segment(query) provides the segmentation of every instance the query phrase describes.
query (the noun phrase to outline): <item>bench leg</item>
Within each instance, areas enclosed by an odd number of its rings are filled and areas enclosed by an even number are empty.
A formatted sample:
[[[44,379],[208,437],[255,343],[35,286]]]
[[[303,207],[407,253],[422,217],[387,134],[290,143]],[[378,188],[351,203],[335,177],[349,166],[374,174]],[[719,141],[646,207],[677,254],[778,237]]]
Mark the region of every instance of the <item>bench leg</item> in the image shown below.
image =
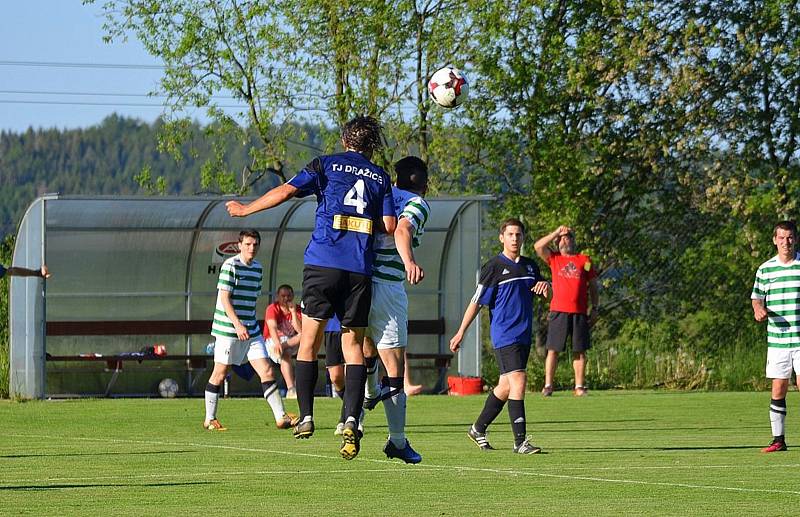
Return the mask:
[[[110,380],[109,379],[105,393],[105,397],[109,397],[110,395],[111,390],[116,381],[121,369],[119,366],[115,368]]]

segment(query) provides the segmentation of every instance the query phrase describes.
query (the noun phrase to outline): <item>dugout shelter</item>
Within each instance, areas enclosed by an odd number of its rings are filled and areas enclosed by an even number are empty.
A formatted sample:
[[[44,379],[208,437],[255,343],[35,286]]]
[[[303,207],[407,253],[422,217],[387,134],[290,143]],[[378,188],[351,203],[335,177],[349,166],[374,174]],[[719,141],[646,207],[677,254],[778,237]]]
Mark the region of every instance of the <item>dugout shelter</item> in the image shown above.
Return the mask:
[[[43,258],[53,274],[51,279],[11,277],[9,305],[10,351],[10,396],[28,398],[91,395],[155,395],[160,378],[176,378],[183,393],[200,393],[210,370],[206,370],[207,346],[212,339],[208,332],[216,298],[216,284],[221,262],[234,253],[240,229],[256,228],[263,238],[257,259],[264,265],[264,281],[257,313],[262,316],[279,284],[294,285],[298,302],[301,296],[303,253],[314,225],[315,200],[297,199],[240,220],[229,217],[224,206],[229,197],[87,197],[48,195],[35,199],[25,213],[18,232],[13,260],[14,266],[39,267]],[[448,338],[457,330],[465,306],[472,294],[481,264],[481,229],[487,197],[429,198],[432,212],[416,255],[426,273],[423,283],[407,287],[409,299],[409,352],[432,355],[449,353]],[[481,376],[480,317],[467,334],[463,348],[450,364],[450,374]],[[168,354],[159,361],[135,361],[137,352],[162,343]]]

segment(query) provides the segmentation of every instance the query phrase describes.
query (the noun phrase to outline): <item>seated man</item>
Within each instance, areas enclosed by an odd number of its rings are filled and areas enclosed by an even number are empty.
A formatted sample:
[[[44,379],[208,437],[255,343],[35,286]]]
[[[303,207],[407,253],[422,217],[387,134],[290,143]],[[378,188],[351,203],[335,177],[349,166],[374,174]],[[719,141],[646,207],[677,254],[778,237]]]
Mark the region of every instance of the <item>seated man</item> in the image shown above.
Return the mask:
[[[284,284],[278,288],[275,301],[266,308],[265,325],[263,334],[271,360],[279,365],[287,388],[286,398],[295,400],[296,394],[292,358],[296,355],[299,347],[301,327],[301,314],[300,309],[294,302],[294,291],[290,285]]]

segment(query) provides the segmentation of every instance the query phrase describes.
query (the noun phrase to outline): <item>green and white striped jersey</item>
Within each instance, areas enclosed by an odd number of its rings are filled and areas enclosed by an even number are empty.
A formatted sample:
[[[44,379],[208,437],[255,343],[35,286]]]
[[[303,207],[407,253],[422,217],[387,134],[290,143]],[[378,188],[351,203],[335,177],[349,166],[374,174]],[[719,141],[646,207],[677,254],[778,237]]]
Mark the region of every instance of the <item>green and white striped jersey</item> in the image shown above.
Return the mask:
[[[800,253],[797,253],[794,260],[788,264],[782,264],[776,256],[763,263],[757,270],[751,298],[764,300],[768,312],[767,339],[769,347],[784,348],[800,347]]]
[[[238,254],[225,260],[222,265],[217,285],[218,293],[212,326],[212,335],[216,336],[236,339],[237,335],[233,324],[226,314],[220,299],[219,291],[231,291],[231,301],[236,314],[251,336],[260,336],[261,330],[256,317],[256,302],[261,290],[262,280],[262,265],[255,259],[249,266],[242,262]]]
[[[397,249],[393,235],[379,233],[376,237],[374,243],[375,259],[373,263],[373,281],[403,282],[405,278],[405,269]],[[424,232],[424,226],[429,218],[430,206],[420,195],[392,186],[392,192],[398,221],[402,218],[406,218],[414,228],[412,247],[419,247],[419,240]]]

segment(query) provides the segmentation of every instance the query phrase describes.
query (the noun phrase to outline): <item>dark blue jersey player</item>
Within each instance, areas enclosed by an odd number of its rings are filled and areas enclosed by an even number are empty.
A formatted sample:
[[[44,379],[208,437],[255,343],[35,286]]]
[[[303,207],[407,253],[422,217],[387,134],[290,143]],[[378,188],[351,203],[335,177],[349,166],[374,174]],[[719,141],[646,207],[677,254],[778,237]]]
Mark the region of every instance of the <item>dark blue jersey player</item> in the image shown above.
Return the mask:
[[[460,348],[464,333],[475,318],[482,306],[488,306],[490,313],[490,333],[501,376],[498,384],[488,396],[483,410],[467,434],[481,449],[492,449],[486,438],[487,427],[499,414],[508,400],[508,410],[515,441],[513,452],[523,454],[539,453],[541,449],[530,443],[526,437],[526,424],[524,404],[526,381],[526,365],[530,353],[533,316],[533,294],[547,297],[550,285],[543,279],[534,260],[520,255],[525,230],[523,223],[516,219],[508,219],[501,225],[499,238],[503,246],[503,252],[490,260],[482,267],[479,282],[475,293],[466,310],[459,329],[450,342],[450,348],[454,352]]]
[[[296,373],[297,398],[301,416],[294,433],[296,438],[308,438],[314,433],[313,412],[313,394],[317,378],[317,355],[327,321],[335,314],[342,324],[342,350],[345,361],[345,403],[348,412],[340,452],[345,459],[352,459],[358,454],[360,445],[357,427],[358,414],[363,403],[366,374],[361,346],[371,303],[371,281],[374,237],[377,231],[394,233],[396,219],[389,177],[384,170],[370,161],[372,153],[382,145],[381,125],[372,117],[356,117],[342,128],[342,142],[345,152],[316,158],[299,173],[285,184],[271,190],[256,200],[246,205],[233,201],[225,204],[231,216],[241,217],[276,206],[293,197],[315,195],[317,200],[315,227],[304,257],[302,334],[297,358]]]

